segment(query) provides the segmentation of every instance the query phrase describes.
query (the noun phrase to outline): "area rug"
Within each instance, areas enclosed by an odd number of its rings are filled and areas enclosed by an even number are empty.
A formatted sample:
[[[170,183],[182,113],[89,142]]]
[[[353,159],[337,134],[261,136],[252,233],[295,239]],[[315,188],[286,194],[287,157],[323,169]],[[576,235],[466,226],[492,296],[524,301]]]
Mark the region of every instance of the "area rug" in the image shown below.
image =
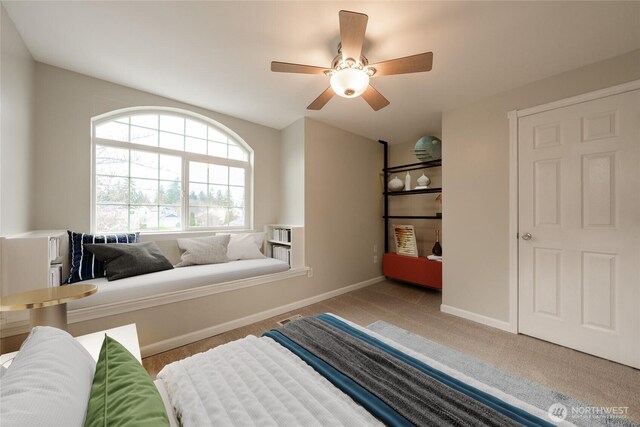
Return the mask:
[[[574,425],[582,427],[610,426],[621,427],[636,427],[640,425],[611,413],[615,408],[599,408],[545,387],[541,385],[505,371],[460,352],[421,337],[383,321],[377,321],[367,326],[368,329],[394,341],[404,346],[492,387],[496,388],[548,413],[547,421],[560,425]]]

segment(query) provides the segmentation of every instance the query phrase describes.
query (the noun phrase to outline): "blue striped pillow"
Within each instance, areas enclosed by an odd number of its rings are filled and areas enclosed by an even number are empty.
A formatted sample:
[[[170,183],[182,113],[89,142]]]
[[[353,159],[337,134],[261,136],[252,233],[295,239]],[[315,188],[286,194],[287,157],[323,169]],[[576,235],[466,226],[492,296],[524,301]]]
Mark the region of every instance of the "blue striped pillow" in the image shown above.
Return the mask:
[[[68,284],[91,279],[104,277],[106,275],[105,270],[105,263],[95,258],[94,254],[84,248],[84,244],[105,243],[135,243],[138,241],[139,233],[92,235],[68,230],[69,240],[70,275],[66,282]]]

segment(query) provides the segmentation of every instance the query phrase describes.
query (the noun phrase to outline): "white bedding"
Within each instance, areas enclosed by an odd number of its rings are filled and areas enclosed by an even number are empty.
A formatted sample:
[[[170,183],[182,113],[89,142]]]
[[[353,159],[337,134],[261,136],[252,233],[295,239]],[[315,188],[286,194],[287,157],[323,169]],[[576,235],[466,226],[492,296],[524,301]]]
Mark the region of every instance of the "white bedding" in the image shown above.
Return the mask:
[[[90,283],[98,285],[98,292],[90,297],[68,302],[69,310],[125,301],[148,296],[160,294],[258,276],[281,272],[289,270],[289,265],[285,262],[271,258],[241,260],[224,263],[183,267],[118,280],[109,282],[104,278],[90,280]]]
[[[250,336],[165,366],[157,377],[164,383],[181,424],[186,427],[221,426],[361,426],[382,425],[379,421],[295,355],[269,338]]]

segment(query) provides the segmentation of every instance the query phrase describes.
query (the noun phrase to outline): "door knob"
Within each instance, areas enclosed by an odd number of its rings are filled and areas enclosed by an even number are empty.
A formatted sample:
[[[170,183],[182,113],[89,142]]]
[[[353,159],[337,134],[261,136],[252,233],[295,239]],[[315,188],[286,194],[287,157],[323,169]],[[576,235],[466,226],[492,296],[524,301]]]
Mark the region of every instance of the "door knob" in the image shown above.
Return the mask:
[[[523,240],[527,240],[527,241],[531,239],[532,237],[533,236],[529,233],[525,233],[521,236]]]

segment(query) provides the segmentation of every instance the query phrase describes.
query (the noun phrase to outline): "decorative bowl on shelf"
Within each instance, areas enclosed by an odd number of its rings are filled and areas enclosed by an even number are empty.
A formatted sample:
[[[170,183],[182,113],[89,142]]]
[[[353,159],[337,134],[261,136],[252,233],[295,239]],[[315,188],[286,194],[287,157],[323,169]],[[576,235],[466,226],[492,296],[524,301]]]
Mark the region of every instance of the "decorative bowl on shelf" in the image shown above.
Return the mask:
[[[390,180],[388,184],[388,190],[394,192],[403,190],[405,185],[403,181],[401,180],[396,176],[395,175],[394,179]]]
[[[433,160],[441,159],[442,142],[440,138],[433,136],[424,136],[417,141],[414,149],[414,153],[418,159],[423,162]]]
[[[426,189],[430,188],[427,186],[431,183],[430,178],[424,175],[424,172],[421,177],[417,179],[417,183],[418,185],[414,188],[417,189]]]

